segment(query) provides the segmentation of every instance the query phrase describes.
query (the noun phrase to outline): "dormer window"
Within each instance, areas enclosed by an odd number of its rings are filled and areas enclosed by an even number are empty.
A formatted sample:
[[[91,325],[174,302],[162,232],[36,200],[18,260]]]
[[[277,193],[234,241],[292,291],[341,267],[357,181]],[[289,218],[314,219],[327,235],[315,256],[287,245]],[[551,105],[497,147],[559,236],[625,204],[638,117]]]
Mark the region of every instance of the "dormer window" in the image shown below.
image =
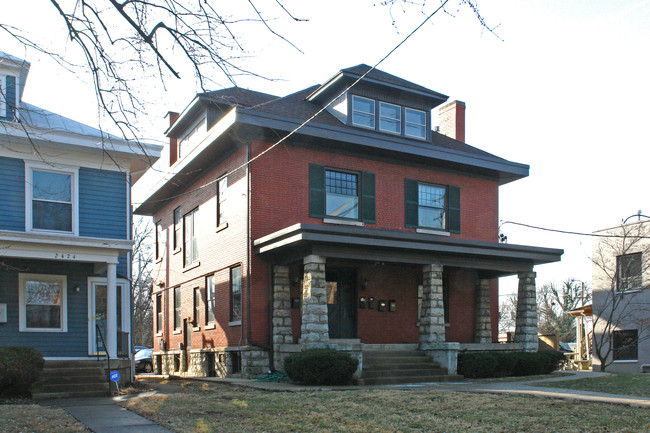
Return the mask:
[[[396,134],[401,134],[401,107],[398,105],[391,104],[383,102],[379,103],[380,108],[379,129],[384,132],[388,132]]]
[[[0,119],[5,120],[14,120],[14,112],[16,105],[16,77],[11,75],[4,75],[0,74]]]
[[[355,125],[375,129],[375,102],[374,100],[357,96],[352,96],[352,123]]]
[[[406,136],[424,139],[426,138],[426,112],[409,108],[405,108],[405,134]]]
[[[423,140],[427,140],[428,115],[425,111],[354,95],[351,95],[351,119],[350,123],[354,126],[358,126],[374,130],[381,132],[404,136]]]

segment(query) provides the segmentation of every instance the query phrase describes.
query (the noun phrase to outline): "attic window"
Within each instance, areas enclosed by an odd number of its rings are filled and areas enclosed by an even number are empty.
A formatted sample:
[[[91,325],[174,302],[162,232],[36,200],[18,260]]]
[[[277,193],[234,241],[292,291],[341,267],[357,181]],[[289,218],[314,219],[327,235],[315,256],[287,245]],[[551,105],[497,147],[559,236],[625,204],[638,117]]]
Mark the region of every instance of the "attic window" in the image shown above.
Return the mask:
[[[9,75],[0,75],[0,120],[14,120],[14,115],[13,111],[16,104],[16,77]]]
[[[426,112],[409,108],[405,108],[405,135],[410,137],[421,138],[423,139],[426,138]]]
[[[374,100],[357,96],[352,96],[352,124],[374,129],[375,127],[375,102]]]
[[[178,159],[185,156],[190,153],[193,148],[199,143],[201,136],[201,132],[205,131],[206,122],[206,118],[201,118],[198,122],[194,124],[184,136],[179,140],[178,145]]]
[[[379,127],[381,131],[393,133],[400,134],[401,130],[401,107],[398,105],[391,104],[383,102],[380,102],[380,112]]]

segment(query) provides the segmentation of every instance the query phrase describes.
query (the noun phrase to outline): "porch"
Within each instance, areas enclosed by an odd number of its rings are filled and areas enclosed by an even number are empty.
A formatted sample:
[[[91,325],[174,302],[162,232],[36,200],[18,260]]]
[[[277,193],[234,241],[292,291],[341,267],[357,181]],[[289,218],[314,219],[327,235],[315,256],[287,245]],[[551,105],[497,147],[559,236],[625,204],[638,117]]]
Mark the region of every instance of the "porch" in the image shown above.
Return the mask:
[[[361,377],[364,370],[364,353],[374,352],[373,347],[384,347],[383,352],[411,350],[422,352],[452,376],[456,373],[457,355],[462,345],[478,344],[496,349],[504,348],[496,343],[496,329],[498,314],[498,297],[497,277],[514,274],[519,276],[519,304],[514,344],[505,350],[537,351],[537,332],[534,265],[559,260],[562,251],[558,250],[455,239],[427,234],[349,227],[298,224],[254,241],[256,250],[272,267],[272,336],[274,369],[282,369],[284,356],[304,348],[327,347],[349,352],[361,362],[356,377]]]

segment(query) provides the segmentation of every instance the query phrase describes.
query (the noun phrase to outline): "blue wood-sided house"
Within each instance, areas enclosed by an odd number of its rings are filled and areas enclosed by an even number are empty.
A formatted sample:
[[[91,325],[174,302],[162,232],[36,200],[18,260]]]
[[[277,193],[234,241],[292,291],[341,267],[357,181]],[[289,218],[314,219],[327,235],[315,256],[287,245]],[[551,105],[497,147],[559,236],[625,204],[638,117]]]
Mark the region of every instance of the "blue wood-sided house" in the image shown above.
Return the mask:
[[[22,96],[30,66],[28,62],[0,52],[0,346],[27,346],[37,348],[47,360],[82,360],[93,359],[107,350],[111,358],[130,359],[131,296],[130,285],[131,218],[130,185],[159,157],[162,146],[130,143],[59,115],[23,102]],[[105,346],[99,337],[97,329],[103,334]]]

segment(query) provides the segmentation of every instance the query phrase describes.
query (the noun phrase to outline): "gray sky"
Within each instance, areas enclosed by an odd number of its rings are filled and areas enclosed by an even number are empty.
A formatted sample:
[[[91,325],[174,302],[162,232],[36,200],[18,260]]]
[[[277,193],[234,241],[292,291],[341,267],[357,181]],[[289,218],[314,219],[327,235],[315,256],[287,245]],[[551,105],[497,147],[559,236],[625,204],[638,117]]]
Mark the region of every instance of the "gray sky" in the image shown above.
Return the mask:
[[[529,177],[500,188],[500,219],[568,231],[589,232],[614,225],[640,209],[650,215],[644,176],[649,138],[650,62],[650,1],[560,0],[508,1],[479,1],[480,10],[489,26],[495,26],[501,40],[480,27],[474,15],[450,0],[447,14],[440,13],[378,68],[463,101],[467,104],[466,142],[503,158],[531,165]],[[248,55],[242,62],[247,67],[276,81],[240,76],[237,85],[281,96],[324,81],[342,68],[362,63],[375,64],[425,17],[416,7],[405,11],[372,5],[377,1],[310,1],[286,0],[285,5],[295,15],[309,22],[290,22],[268,4],[269,15],[279,18],[268,23],[302,50],[303,54],[255,24],[237,26]],[[87,76],[65,72],[41,54],[24,50],[0,32],[0,50],[32,62],[24,100],[91,125],[97,125],[97,107]],[[591,281],[591,238],[551,233],[507,224],[502,228],[510,243],[562,248],[566,251],[561,263],[537,267],[538,284],[573,277]],[[76,48],[66,38],[48,0],[6,4],[0,22],[16,25],[74,58]],[[149,140],[164,140],[165,112],[182,110],[198,90],[190,74],[184,74],[185,79],[168,82],[167,90],[151,90],[153,104],[139,125]],[[227,2],[233,14],[246,13],[247,1]],[[516,281],[511,278],[501,283],[501,294],[516,290]],[[423,12],[431,12],[437,3],[429,0]],[[226,80],[220,79],[221,86],[230,86]]]

